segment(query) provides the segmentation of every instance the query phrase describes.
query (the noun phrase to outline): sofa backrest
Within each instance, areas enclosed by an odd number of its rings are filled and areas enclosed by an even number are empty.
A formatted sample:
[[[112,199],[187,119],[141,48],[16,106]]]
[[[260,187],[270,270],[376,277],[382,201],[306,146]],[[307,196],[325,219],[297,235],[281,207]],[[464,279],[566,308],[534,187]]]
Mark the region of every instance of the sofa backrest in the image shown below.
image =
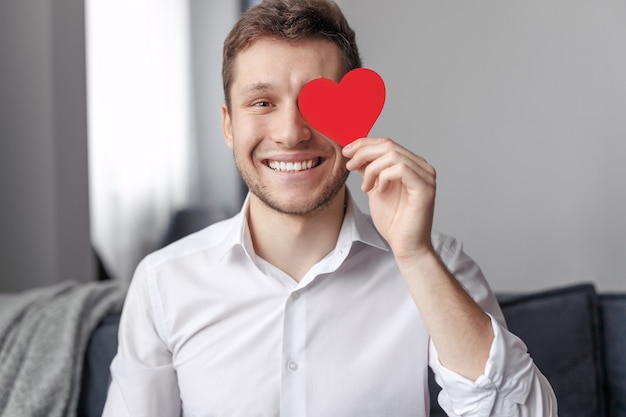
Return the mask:
[[[608,294],[600,296],[603,340],[604,344],[604,354],[606,383],[607,404],[608,414],[611,417],[626,417],[626,294]]]
[[[626,414],[615,414],[613,410],[623,406],[625,387],[613,389],[613,401],[616,405],[608,409],[606,398],[607,391],[604,364],[605,344],[602,335],[602,322],[600,314],[600,300],[592,284],[582,284],[562,288],[526,294],[514,295],[499,294],[498,299],[510,330],[525,342],[532,357],[539,368],[550,382],[557,397],[560,417],[626,417]],[[605,320],[609,320],[610,331],[624,333],[625,320],[622,313],[622,319],[613,318],[615,306],[611,305],[606,311]],[[445,416],[435,401],[440,388],[435,384],[431,374],[431,416]],[[609,353],[615,357],[614,362],[626,360],[626,349],[616,350],[609,344]],[[624,382],[624,374],[615,374],[612,379],[617,383]],[[621,396],[619,400],[614,397]]]
[[[77,417],[101,417],[105,404],[110,378],[110,365],[117,351],[118,341],[118,331],[120,314],[115,314],[109,316],[102,320],[92,335],[86,350],[81,381],[81,387],[77,413]]]
[[[585,284],[515,297],[503,297],[500,303],[510,330],[524,341],[536,364],[552,385],[558,402],[559,416],[599,417],[606,416],[602,343],[600,328],[599,301],[593,286]]]

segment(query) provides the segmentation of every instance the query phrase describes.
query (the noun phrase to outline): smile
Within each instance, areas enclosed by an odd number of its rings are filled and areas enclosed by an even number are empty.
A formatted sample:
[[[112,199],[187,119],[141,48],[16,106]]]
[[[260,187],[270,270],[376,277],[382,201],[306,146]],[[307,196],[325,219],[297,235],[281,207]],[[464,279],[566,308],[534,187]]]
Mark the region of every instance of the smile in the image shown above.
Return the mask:
[[[294,172],[301,171],[309,169],[314,168],[320,164],[322,158],[317,158],[309,160],[292,162],[277,161],[267,160],[267,165],[271,168],[276,171],[285,172]]]

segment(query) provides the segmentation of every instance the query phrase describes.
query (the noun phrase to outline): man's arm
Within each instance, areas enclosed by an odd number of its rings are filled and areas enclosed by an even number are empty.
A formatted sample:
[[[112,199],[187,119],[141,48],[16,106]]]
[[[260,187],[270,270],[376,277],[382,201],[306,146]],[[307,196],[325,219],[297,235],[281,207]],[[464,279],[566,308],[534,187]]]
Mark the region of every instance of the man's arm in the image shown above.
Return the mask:
[[[556,399],[549,383],[534,364],[527,351],[526,345],[516,336],[507,330],[502,312],[496,299],[477,264],[463,251],[462,243],[453,238],[433,232],[433,243],[438,254],[450,272],[483,310],[491,316],[494,338],[484,372],[478,379],[472,380],[463,377],[445,368],[439,360],[436,350],[431,340],[429,355],[429,365],[433,369],[438,384],[444,388],[438,396],[439,403],[449,416],[556,416]]]
[[[118,352],[111,365],[111,381],[102,417],[140,417],[179,416],[181,412],[180,395],[176,375],[171,362],[171,354],[163,341],[162,319],[155,317],[155,305],[157,293],[150,285],[146,272],[145,260],[139,266],[131,283],[120,320]]]
[[[489,318],[448,271],[433,248],[431,237],[436,186],[436,171],[422,158],[412,153],[389,139],[361,139],[344,148],[344,155],[352,159],[346,164],[349,170],[359,170],[363,177],[362,191],[368,193],[371,215],[376,227],[390,245],[403,275],[438,352],[441,363],[450,369],[470,379],[475,379],[483,373],[493,338],[493,334]]]
[[[435,250],[431,239],[436,187],[436,172],[422,157],[412,153],[389,139],[376,139],[364,138],[344,147],[343,154],[350,159],[347,164],[348,170],[358,170],[363,177],[362,190],[368,194],[370,210],[375,226],[391,247],[399,267],[431,337],[441,369],[435,369],[442,374],[451,373],[464,383],[455,385],[462,388],[450,395],[462,397],[464,392],[490,387],[493,394],[492,404],[506,400],[495,396],[500,394],[494,381],[485,381],[485,374],[502,381],[503,373],[508,377],[513,376],[518,370],[511,371],[498,361],[513,355],[515,360],[519,358],[520,369],[515,381],[536,388],[531,397],[526,389],[524,398],[517,397],[513,389],[503,391],[502,396],[511,393],[510,403],[523,404],[518,415],[529,415],[528,411],[545,410],[540,415],[553,415],[556,411],[556,403],[550,386],[536,369],[527,355],[523,343],[521,348],[516,343],[517,338],[502,328],[476,303],[442,261]],[[532,368],[532,372],[523,371]]]
[[[402,274],[416,303],[438,353],[442,365],[471,380],[478,378],[484,371],[493,339],[493,332],[489,316],[481,309],[448,271],[436,254],[429,253],[408,262],[398,263]]]

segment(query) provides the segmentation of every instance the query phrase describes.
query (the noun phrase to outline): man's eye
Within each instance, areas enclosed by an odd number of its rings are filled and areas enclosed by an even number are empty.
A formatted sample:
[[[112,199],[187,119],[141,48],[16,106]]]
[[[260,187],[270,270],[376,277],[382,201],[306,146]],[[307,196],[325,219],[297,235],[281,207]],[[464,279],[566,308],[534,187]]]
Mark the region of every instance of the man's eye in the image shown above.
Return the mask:
[[[267,101],[256,101],[258,102],[254,102],[253,105],[255,107],[269,107],[270,105],[271,104]]]

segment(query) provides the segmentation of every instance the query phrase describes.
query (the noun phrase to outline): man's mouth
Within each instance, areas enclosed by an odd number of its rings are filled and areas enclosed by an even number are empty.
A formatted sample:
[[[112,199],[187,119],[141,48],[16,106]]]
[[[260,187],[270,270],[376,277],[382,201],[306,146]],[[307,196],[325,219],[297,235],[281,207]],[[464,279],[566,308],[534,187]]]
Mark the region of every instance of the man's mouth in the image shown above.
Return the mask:
[[[289,161],[291,162],[268,160],[266,162],[267,166],[276,171],[285,172],[296,172],[311,169],[317,167],[321,162],[321,157],[312,159],[300,161]]]

